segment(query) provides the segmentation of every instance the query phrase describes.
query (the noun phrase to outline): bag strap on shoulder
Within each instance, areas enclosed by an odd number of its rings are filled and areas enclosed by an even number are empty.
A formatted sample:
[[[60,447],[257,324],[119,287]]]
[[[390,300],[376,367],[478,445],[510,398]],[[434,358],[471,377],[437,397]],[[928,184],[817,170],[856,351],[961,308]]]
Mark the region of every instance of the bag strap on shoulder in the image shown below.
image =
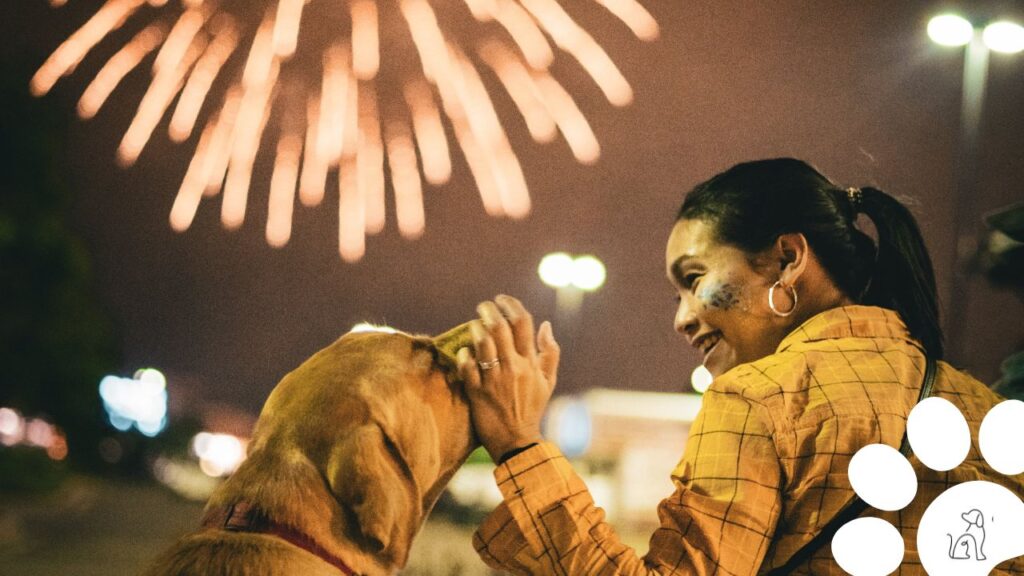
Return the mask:
[[[819,533],[796,552],[785,564],[766,573],[769,576],[782,576],[790,573],[809,559],[810,555],[824,544],[830,542],[839,528],[860,515],[868,508],[868,504],[855,494],[850,502],[824,526]],[[933,358],[926,355],[926,365],[918,403],[931,395],[937,370],[937,361]],[[909,456],[911,450],[908,437],[905,431],[900,447],[900,451],[905,457]]]

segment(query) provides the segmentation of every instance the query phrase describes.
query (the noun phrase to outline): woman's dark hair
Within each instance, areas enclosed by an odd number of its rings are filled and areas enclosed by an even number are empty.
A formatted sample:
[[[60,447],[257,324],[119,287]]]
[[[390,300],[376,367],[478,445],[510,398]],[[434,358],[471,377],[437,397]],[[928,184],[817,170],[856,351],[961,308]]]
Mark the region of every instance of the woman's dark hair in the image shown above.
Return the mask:
[[[888,308],[898,312],[914,338],[920,341],[930,355],[940,359],[944,353],[933,267],[914,217],[906,207],[890,195],[871,187],[849,190],[838,187],[809,165],[796,159],[781,158],[739,164],[695,187],[687,196],[678,214],[677,219],[702,219],[712,224],[718,241],[755,253],[769,248],[781,234],[801,232],[828,274],[842,292],[856,302]],[[855,226],[858,213],[869,216],[877,232],[878,243]]]

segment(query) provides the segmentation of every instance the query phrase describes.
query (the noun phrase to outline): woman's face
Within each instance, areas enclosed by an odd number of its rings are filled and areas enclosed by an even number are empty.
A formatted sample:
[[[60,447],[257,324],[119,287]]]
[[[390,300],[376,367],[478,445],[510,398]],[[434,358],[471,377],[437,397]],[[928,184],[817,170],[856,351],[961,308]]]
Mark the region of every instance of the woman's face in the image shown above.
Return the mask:
[[[679,302],[674,321],[675,328],[702,354],[704,366],[716,377],[735,366],[773,353],[782,335],[767,304],[767,291],[778,275],[770,279],[766,276],[771,266],[765,257],[754,259],[755,265],[746,253],[736,247],[720,243],[715,239],[713,226],[703,219],[682,219],[674,226],[666,248],[666,264],[668,277],[677,291]]]

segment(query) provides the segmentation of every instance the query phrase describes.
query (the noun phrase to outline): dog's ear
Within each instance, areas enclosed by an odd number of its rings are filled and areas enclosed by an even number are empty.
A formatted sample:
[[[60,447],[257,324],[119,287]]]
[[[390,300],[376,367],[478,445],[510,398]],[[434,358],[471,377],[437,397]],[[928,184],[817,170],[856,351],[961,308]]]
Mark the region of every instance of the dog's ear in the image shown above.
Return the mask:
[[[446,370],[454,370],[457,365],[456,355],[459,349],[472,346],[472,338],[470,330],[470,323],[466,322],[438,336],[433,339],[434,344],[439,353],[438,360]]]
[[[366,424],[355,430],[340,444],[333,449],[328,465],[328,479],[332,489],[341,504],[352,510],[358,523],[356,528],[371,551],[380,552],[386,549],[405,526],[412,512],[410,498],[416,497],[410,491],[406,476],[396,463],[390,446],[380,428],[373,424]]]

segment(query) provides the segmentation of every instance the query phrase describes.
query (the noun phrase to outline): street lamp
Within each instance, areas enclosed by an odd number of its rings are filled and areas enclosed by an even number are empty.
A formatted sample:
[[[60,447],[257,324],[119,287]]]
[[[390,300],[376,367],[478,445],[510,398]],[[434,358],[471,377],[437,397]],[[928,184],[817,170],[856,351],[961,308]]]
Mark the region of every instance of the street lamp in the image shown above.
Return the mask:
[[[959,328],[967,318],[968,294],[968,264],[978,247],[980,218],[974,192],[977,171],[979,131],[990,51],[1012,54],[1024,50],[1024,27],[1010,21],[998,21],[987,24],[981,32],[967,19],[955,14],[943,14],[930,19],[927,29],[929,37],[938,45],[956,47],[965,46],[961,112],[961,130],[956,168],[956,185],[954,211],[954,229],[956,242],[953,257],[950,294],[958,300],[959,305],[948,307],[947,326]],[[963,340],[959,330],[949,330],[947,356],[955,360],[963,360]]]
[[[982,36],[984,44],[990,49],[994,51],[1010,54],[1014,54],[1024,50],[1024,27],[1013,22],[1002,21],[992,23],[985,27]]]
[[[956,14],[943,14],[932,18],[929,22],[927,29],[930,38],[936,43],[944,46],[957,47],[969,45],[976,36],[976,31],[974,25],[966,19]],[[1024,51],[1024,27],[1014,22],[1003,20],[987,24],[981,32],[981,42],[987,49],[998,52],[1012,54]]]
[[[575,318],[581,306],[584,293],[596,291],[603,285],[606,278],[606,270],[602,262],[594,256],[584,255],[574,257],[564,252],[557,252],[545,256],[537,269],[542,281],[556,290],[556,322],[561,326],[567,327],[561,331],[572,335],[575,327]]]
[[[931,18],[929,22],[927,29],[930,38],[935,42],[941,45],[955,47],[963,46],[969,43],[974,35],[973,25],[965,19],[955,14],[945,14]]]

